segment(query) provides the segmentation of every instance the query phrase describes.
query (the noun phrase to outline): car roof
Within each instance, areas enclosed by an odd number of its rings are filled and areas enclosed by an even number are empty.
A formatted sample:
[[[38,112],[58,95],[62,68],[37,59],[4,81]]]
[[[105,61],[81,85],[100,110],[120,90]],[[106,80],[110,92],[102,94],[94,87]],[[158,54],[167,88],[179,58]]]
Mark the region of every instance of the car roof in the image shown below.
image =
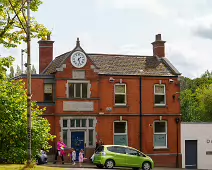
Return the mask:
[[[107,147],[116,146],[120,147],[129,148],[136,150],[140,152],[140,151],[132,147],[123,145],[101,145]]]

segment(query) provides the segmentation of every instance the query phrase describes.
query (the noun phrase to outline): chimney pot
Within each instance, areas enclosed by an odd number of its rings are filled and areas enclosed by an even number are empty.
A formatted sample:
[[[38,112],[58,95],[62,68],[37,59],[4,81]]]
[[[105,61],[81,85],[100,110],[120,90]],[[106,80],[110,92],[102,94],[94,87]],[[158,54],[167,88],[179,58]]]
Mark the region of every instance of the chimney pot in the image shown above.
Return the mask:
[[[155,34],[155,40],[156,41],[152,42],[153,48],[153,55],[156,56],[161,57],[165,57],[165,42],[167,41],[163,41],[161,37],[161,34],[157,34],[156,36]]]
[[[161,34],[157,34],[155,38],[156,41],[161,41]]]

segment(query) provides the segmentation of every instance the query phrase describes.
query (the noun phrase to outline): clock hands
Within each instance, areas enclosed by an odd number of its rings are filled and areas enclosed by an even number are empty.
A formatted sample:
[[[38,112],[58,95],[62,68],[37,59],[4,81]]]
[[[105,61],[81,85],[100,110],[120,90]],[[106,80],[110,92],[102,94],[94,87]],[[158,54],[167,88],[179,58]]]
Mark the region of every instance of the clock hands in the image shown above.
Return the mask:
[[[79,63],[77,64],[81,64],[80,59],[82,58],[80,57],[79,56],[78,61]]]

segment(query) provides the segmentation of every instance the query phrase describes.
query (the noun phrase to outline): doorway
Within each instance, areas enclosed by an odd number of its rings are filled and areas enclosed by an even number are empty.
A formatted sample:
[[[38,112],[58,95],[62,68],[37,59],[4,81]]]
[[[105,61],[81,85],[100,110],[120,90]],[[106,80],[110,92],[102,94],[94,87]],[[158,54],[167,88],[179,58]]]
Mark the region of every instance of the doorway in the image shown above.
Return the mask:
[[[188,169],[197,169],[197,140],[185,140],[185,168]]]
[[[85,135],[84,131],[78,131],[74,132],[71,132],[71,148],[74,148],[76,152],[76,161],[78,161],[79,155],[80,150],[82,149],[84,150],[85,141],[84,138],[85,140]]]

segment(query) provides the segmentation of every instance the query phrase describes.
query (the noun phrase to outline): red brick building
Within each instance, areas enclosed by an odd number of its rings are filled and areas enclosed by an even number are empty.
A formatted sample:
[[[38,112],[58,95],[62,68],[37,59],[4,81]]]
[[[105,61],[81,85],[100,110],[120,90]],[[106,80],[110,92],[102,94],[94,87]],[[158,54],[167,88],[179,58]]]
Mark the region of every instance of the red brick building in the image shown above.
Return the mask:
[[[49,39],[39,41],[39,74],[32,76],[32,95],[33,100],[37,101],[38,105],[47,109],[44,115],[49,121],[51,125],[51,133],[58,137],[53,144],[53,151],[54,151],[57,139],[61,136],[69,148],[73,147],[77,149],[85,148],[86,157],[91,156],[97,139],[101,138],[105,144],[125,144],[136,148],[151,156],[154,159],[156,166],[163,166],[176,167],[178,162],[181,167],[180,128],[180,124],[177,120],[181,118],[180,110],[179,95],[180,90],[178,78],[180,74],[165,56],[165,41],[161,41],[161,36],[159,33],[153,43],[153,55],[151,56],[87,53],[80,45],[79,39],[77,40],[76,47],[71,51],[65,53],[53,59],[53,41]],[[16,78],[26,80],[26,75],[22,75]]]

